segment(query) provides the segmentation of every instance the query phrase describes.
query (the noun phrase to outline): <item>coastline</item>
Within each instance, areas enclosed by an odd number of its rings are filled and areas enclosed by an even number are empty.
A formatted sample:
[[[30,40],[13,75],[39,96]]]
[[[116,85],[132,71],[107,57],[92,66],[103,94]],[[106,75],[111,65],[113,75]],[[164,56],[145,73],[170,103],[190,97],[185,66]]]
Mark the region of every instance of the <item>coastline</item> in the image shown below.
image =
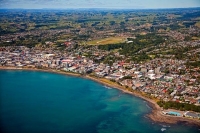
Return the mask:
[[[148,115],[147,113],[147,118],[148,118],[153,121],[156,122],[170,124],[174,124],[183,123],[187,125],[188,124],[194,125],[199,127],[200,129],[200,121],[196,119],[193,119],[185,117],[178,117],[166,115],[162,114],[162,110],[155,101],[146,97],[141,94],[136,92],[132,92],[128,91],[125,87],[120,85],[116,83],[109,84],[111,83],[107,82],[101,78],[92,77],[88,75],[83,75],[76,73],[68,72],[52,69],[46,69],[28,68],[22,68],[8,67],[4,67],[0,66],[0,70],[20,70],[35,71],[48,72],[53,73],[66,75],[78,77],[89,79],[104,85],[117,89],[123,92],[140,98],[148,102],[148,103],[152,109],[152,110]]]

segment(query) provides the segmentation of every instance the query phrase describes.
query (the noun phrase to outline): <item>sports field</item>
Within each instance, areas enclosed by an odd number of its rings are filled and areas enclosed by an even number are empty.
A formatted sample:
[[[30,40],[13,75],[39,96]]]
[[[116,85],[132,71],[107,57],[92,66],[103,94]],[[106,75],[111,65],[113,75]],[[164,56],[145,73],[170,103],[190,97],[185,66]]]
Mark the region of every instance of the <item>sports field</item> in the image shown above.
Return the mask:
[[[124,37],[111,37],[107,38],[101,39],[89,41],[86,43],[89,45],[99,45],[112,44],[121,43],[126,41],[126,38]]]
[[[194,25],[200,28],[200,22],[198,22]]]

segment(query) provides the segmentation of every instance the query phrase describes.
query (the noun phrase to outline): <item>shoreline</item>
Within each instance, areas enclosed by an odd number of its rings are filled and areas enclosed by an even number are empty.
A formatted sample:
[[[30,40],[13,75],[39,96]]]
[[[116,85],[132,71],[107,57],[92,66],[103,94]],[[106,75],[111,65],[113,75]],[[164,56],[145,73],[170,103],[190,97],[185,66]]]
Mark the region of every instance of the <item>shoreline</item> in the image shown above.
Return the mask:
[[[131,92],[127,90],[126,89],[125,87],[120,85],[116,83],[111,84],[107,82],[102,80],[105,78],[100,78],[92,77],[88,75],[81,75],[81,74],[58,70],[52,69],[46,69],[28,68],[24,68],[6,67],[0,66],[0,70],[21,70],[34,71],[47,72],[59,74],[65,75],[78,77],[88,79],[99,83],[110,87],[113,88],[117,89],[123,92],[124,93],[126,93],[142,99],[148,102],[148,106],[149,104],[152,110],[150,113],[146,114],[147,118],[148,118],[153,121],[156,122],[168,124],[174,124],[183,123],[187,125],[188,124],[198,126],[200,129],[200,122],[198,119],[194,119],[185,117],[179,117],[166,115],[162,114],[162,110],[157,103],[153,100],[146,97],[139,93],[135,92]]]

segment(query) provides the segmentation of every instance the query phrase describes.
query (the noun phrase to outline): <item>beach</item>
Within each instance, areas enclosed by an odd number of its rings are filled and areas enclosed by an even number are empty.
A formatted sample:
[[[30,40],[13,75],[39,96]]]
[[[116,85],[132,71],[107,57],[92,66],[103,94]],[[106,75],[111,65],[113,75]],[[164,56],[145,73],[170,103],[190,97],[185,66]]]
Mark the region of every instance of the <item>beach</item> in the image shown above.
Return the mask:
[[[164,115],[162,112],[162,108],[160,108],[156,102],[156,101],[153,100],[143,96],[143,95],[135,91],[133,92],[128,91],[125,87],[120,85],[116,83],[112,83],[112,84],[108,82],[102,78],[98,78],[87,75],[83,75],[76,73],[67,72],[58,70],[50,69],[41,69],[23,68],[21,69],[13,67],[2,67],[1,65],[0,69],[3,70],[19,70],[36,71],[49,72],[54,73],[67,75],[72,76],[80,77],[92,80],[96,82],[100,83],[109,87],[118,89],[125,93],[130,94],[137,97],[141,98],[148,102],[148,104],[152,109],[151,113],[147,114],[147,118],[151,119],[152,121],[157,122],[171,124],[175,124],[180,123],[196,125],[196,126],[200,127],[200,121],[196,119],[194,119],[183,117],[179,117]]]
[[[148,102],[150,106],[152,109],[151,113],[149,114],[147,114],[147,118],[149,118],[155,122],[165,123],[170,124],[175,124],[179,123],[192,124],[197,126],[200,127],[200,121],[196,119],[194,119],[183,117],[179,117],[166,115],[162,114],[162,110],[159,106],[155,101],[143,96],[139,93],[135,92],[131,92],[124,89],[126,88],[117,84],[113,85],[112,83],[112,85],[92,77],[88,76],[87,77],[87,78],[95,81],[108,86],[114,88],[118,89],[124,92],[143,99]]]

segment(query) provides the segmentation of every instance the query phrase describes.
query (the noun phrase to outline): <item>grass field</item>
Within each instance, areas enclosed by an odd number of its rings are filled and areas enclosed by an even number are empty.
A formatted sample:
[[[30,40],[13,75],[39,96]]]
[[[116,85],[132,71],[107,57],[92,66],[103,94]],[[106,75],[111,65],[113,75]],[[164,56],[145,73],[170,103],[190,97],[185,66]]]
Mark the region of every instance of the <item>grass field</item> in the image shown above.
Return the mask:
[[[110,37],[108,38],[101,39],[89,41],[88,40],[87,44],[92,45],[98,45],[113,44],[125,42],[126,38],[122,37]]]
[[[199,40],[200,38],[200,37],[192,37],[192,40]]]
[[[195,25],[200,28],[200,22],[197,22]]]

